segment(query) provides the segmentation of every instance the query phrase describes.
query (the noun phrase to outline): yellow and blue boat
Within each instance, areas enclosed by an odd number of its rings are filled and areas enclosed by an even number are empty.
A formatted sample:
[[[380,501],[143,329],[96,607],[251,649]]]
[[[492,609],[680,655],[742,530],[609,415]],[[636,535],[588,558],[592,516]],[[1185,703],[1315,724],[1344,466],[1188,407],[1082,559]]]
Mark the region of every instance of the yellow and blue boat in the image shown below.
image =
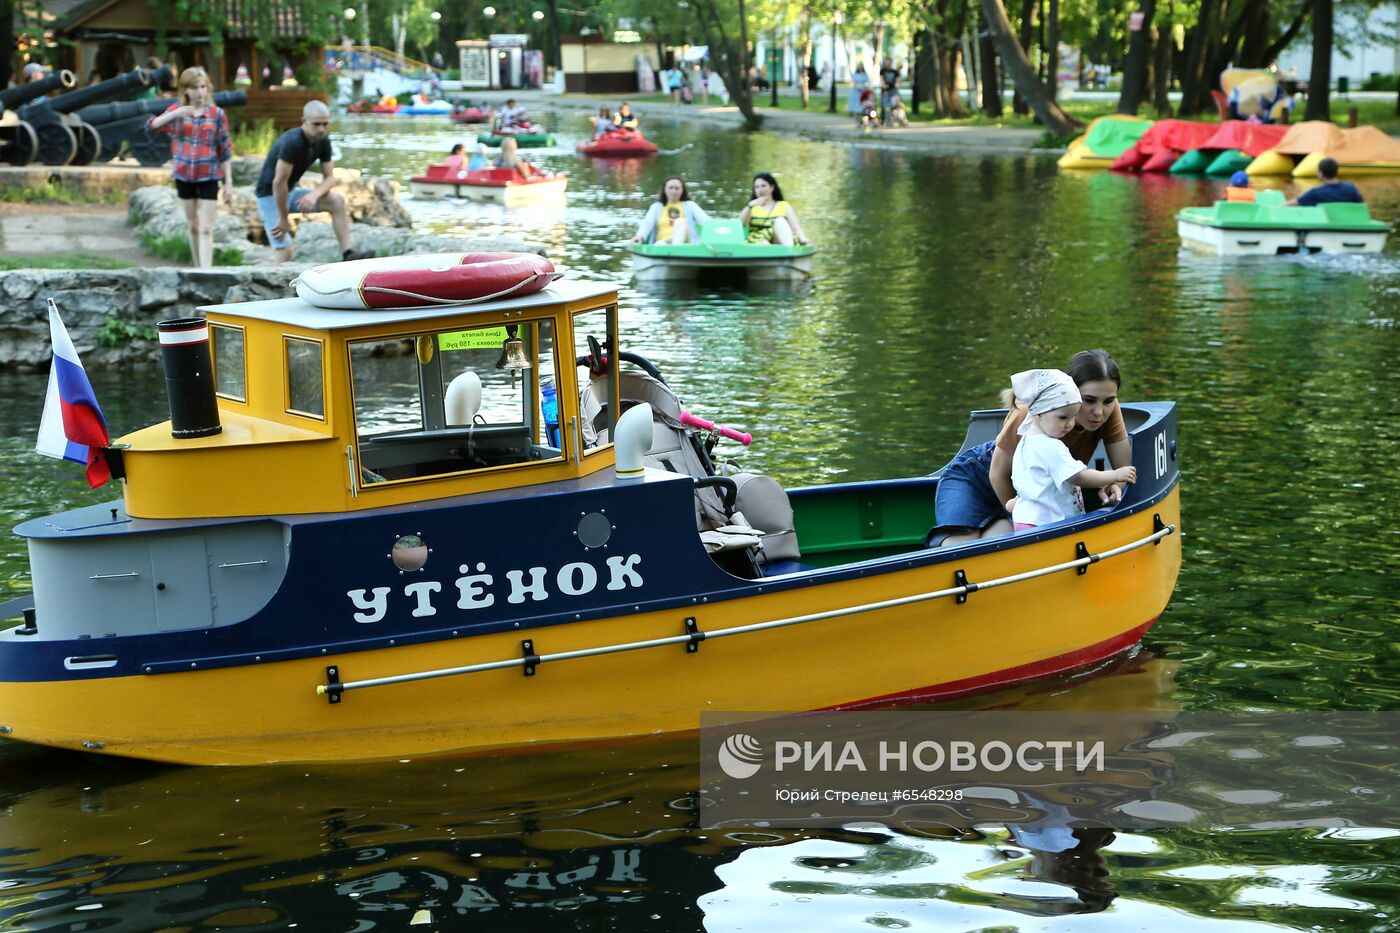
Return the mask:
[[[178,401],[172,421],[127,434],[107,452],[124,485],[122,499],[25,522],[35,592],[0,609],[24,623],[0,633],[0,733],[14,740],[193,765],[371,760],[695,729],[702,711],[822,709],[971,694],[1094,664],[1133,646],[1167,606],[1181,563],[1175,405],[1124,405],[1139,481],[1118,506],[1010,537],[946,549],[926,549],[938,475],[787,490],[763,476],[715,476],[709,456],[715,433],[697,434],[655,368],[619,345],[616,286],[563,280],[538,293],[485,303],[398,310],[328,310],[295,298],[205,308],[213,376]],[[973,413],[967,443],[991,436],[1000,413]],[[201,353],[198,325],[180,338]]]

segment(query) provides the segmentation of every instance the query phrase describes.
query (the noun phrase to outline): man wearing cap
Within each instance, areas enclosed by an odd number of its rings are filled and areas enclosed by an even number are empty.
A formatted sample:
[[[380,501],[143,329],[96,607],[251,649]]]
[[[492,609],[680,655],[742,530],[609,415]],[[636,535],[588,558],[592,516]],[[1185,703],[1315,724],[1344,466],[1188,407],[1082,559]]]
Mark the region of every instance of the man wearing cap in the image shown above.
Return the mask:
[[[1290,205],[1311,206],[1327,203],[1364,203],[1364,198],[1353,183],[1338,181],[1339,165],[1335,159],[1329,157],[1321,160],[1318,165],[1318,178],[1323,184],[1302,193],[1296,198],[1286,203]]]
[[[43,80],[47,75],[47,70],[43,64],[36,62],[30,62],[24,66],[23,73],[24,83],[31,83]]]
[[[278,263],[291,259],[293,244],[289,220],[290,212],[310,213],[325,210],[331,214],[333,228],[345,261],[375,256],[373,251],[356,251],[352,248],[349,212],[344,197],[331,189],[336,185],[332,149],[329,137],[330,112],[324,103],[313,99],[304,105],[302,125],[284,133],[274,142],[267,155],[255,190],[259,212]],[[312,191],[295,186],[312,162],[320,162],[323,181]]]

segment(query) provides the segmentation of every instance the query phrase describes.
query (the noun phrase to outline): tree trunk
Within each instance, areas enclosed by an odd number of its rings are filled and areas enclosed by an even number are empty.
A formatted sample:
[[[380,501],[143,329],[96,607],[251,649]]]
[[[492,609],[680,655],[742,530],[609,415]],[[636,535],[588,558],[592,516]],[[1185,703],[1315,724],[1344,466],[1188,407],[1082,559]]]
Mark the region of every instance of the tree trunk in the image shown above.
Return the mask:
[[[1032,47],[1034,24],[1035,0],[1022,0],[1021,15],[1019,26],[1019,42],[1024,55],[1028,56]],[[1029,112],[1029,108],[1018,86],[1013,95],[1013,111],[1018,114],[1025,114]]]
[[[1256,61],[1261,62],[1260,67],[1264,67],[1274,62],[1284,50],[1298,34],[1306,21],[1312,9],[1311,3],[1304,3],[1296,17],[1286,30],[1257,56]]]
[[[737,44],[727,31],[714,0],[695,0],[692,4],[708,45],[715,53],[715,67],[721,74],[732,100],[743,116],[749,129],[758,130],[764,118],[755,111],[747,63],[747,30],[744,18],[744,0],[740,0],[740,38]]]
[[[0,89],[8,87],[14,71],[14,58],[17,46],[14,30],[14,5],[13,0],[0,0]]]
[[[1203,99],[1209,96],[1208,88],[1209,84],[1205,74],[1207,65],[1211,59],[1217,31],[1217,16],[1222,0],[1203,0],[1197,24],[1193,30],[1182,80],[1182,95],[1178,113],[1182,116],[1194,115],[1201,112]]]
[[[1313,0],[1313,39],[1311,68],[1308,81],[1308,95],[1305,120],[1330,120],[1330,103],[1331,61],[1333,49],[1333,0]]]
[[[947,115],[939,97],[939,64],[937,58],[937,41],[931,29],[921,29],[914,36],[915,48],[915,78],[912,84],[912,105],[916,112],[921,101],[928,101],[932,103],[935,116],[941,119]]]
[[[1035,70],[1017,42],[1001,0],[980,0],[998,50],[1019,92],[1047,130],[1057,135],[1069,136],[1083,125],[1070,117],[1049,95],[1036,78]]]
[[[1123,83],[1116,113],[1136,116],[1146,89],[1150,57],[1150,42],[1155,14],[1156,0],[1143,0],[1139,12],[1143,18],[1139,29],[1131,33],[1129,49],[1123,72]]]
[[[1046,46],[1044,52],[1047,62],[1048,85],[1051,99],[1055,100],[1058,96],[1059,38],[1060,34],[1059,11],[1059,0],[1048,0],[1048,9]]]
[[[805,8],[802,13],[799,28],[799,36],[800,40],[798,85],[800,92],[802,109],[808,109],[810,97],[809,77],[812,62],[813,46],[811,35],[812,12],[810,6]]]
[[[962,64],[961,53],[955,44],[944,50],[943,71],[944,81],[942,85],[949,116],[958,119],[964,118],[968,115],[967,111],[963,106],[957,90],[957,76]]]
[[[1001,92],[1001,79],[997,73],[997,51],[990,35],[978,35],[977,40],[981,47],[981,111],[988,116],[1001,116],[1002,111]],[[1395,105],[1400,109],[1400,100]]]
[[[1172,108],[1169,96],[1174,45],[1173,34],[1171,24],[1171,13],[1166,24],[1157,28],[1155,43],[1155,65],[1153,71],[1153,104],[1156,115],[1160,119],[1172,117]]]

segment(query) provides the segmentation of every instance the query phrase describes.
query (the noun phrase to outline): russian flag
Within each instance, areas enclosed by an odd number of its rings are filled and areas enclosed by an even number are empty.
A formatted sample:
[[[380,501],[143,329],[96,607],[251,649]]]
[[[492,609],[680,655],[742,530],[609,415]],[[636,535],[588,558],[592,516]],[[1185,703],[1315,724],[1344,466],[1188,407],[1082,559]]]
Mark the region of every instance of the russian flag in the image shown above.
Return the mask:
[[[87,479],[93,489],[110,480],[110,472],[102,449],[110,443],[106,424],[85,371],[53,300],[49,298],[48,303],[53,353],[53,361],[36,449],[38,453],[87,465]]]

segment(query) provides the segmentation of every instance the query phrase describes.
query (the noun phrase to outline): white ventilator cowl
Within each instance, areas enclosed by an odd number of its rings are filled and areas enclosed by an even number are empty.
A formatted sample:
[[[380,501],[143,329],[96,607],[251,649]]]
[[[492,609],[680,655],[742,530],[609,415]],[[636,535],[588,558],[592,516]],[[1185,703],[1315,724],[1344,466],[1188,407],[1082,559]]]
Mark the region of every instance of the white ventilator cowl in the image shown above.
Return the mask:
[[[471,425],[480,408],[482,397],[482,385],[479,377],[474,371],[468,370],[455,377],[448,386],[445,397],[445,411],[447,423],[455,425]]]
[[[628,481],[641,480],[644,475],[643,457],[651,448],[653,433],[653,413],[650,404],[642,402],[627,410],[618,421],[615,433],[615,472],[619,480]]]

